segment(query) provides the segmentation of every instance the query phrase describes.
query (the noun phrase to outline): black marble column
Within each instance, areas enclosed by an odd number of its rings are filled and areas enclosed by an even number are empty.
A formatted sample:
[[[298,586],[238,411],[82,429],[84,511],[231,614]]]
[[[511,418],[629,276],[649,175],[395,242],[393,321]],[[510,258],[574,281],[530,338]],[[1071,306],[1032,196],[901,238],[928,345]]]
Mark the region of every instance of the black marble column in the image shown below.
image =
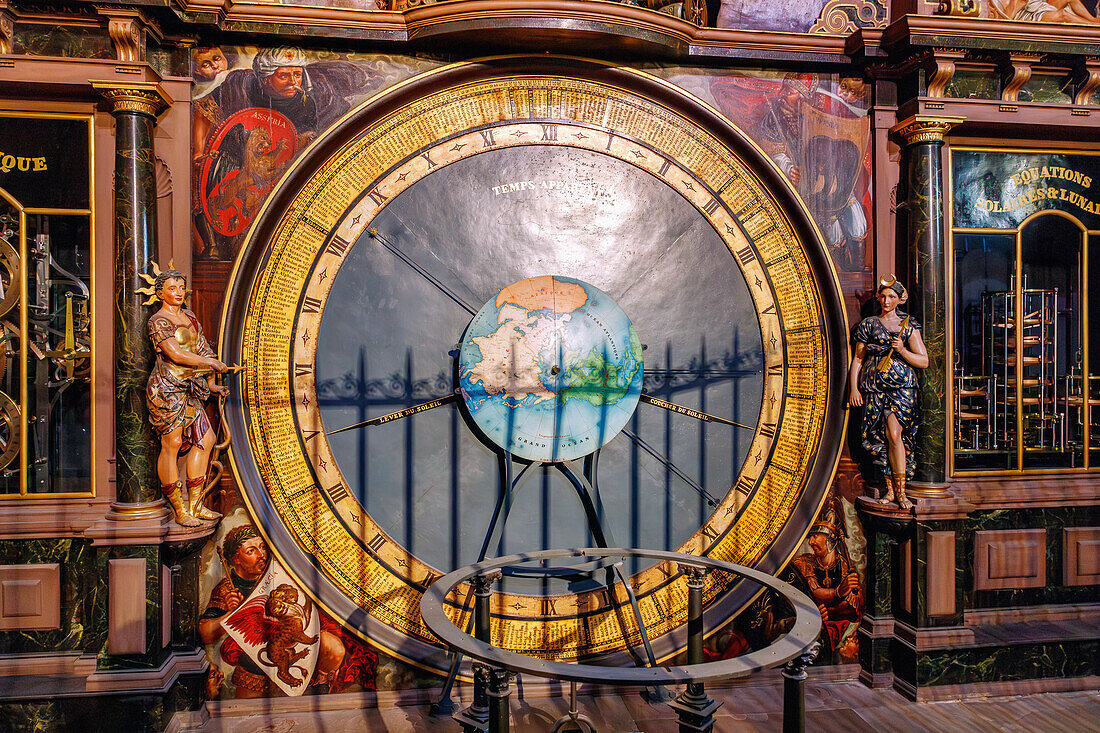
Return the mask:
[[[910,272],[908,312],[920,323],[930,365],[922,372],[919,399],[920,420],[916,445],[916,470],[908,491],[912,497],[931,497],[946,496],[946,475],[948,443],[946,402],[948,373],[946,354],[946,302],[947,294],[945,244],[946,238],[943,187],[942,148],[946,132],[963,119],[917,115],[900,123],[892,130],[903,137],[907,144],[908,224],[907,232]]]
[[[156,191],[153,134],[157,113],[166,105],[154,85],[143,85],[131,87],[108,87],[98,89],[113,105],[112,113],[116,120],[115,137],[114,215],[115,303],[114,321],[116,460],[116,509],[131,518],[144,518],[167,513],[160,493],[156,470],[157,440],[149,422],[146,404],[146,387],[153,356],[146,330],[149,308],[142,304],[147,296],[136,291],[148,285],[139,277],[156,257]]]

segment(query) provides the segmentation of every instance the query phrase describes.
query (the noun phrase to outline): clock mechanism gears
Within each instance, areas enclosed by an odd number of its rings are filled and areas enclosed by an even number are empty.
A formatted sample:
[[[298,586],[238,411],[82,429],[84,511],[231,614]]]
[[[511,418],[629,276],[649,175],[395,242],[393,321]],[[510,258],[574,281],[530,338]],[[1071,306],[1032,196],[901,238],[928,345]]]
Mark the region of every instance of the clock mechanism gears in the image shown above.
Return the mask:
[[[52,479],[47,468],[49,454],[64,450],[63,445],[78,432],[84,442],[83,410],[68,410],[66,395],[75,384],[85,391],[89,390],[91,346],[90,292],[86,277],[77,276],[70,267],[83,268],[88,263],[80,261],[79,248],[55,242],[54,227],[64,239],[73,235],[74,219],[78,235],[87,218],[28,214],[8,204],[0,215],[0,470],[4,479],[13,479],[22,468],[15,462],[23,445],[23,432],[27,432],[28,491],[59,490],[50,482],[65,481],[63,474]]]

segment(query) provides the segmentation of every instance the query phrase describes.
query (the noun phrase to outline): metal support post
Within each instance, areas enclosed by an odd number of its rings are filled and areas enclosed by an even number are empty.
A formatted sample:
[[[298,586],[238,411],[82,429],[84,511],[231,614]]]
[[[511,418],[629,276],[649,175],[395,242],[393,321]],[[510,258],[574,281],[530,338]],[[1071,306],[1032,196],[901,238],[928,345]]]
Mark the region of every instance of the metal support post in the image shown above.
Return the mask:
[[[558,719],[549,733],[564,733],[564,731],[576,731],[580,733],[598,733],[594,723],[587,715],[579,713],[577,699],[577,685],[576,681],[570,681],[570,708],[567,714]]]
[[[714,723],[713,714],[722,704],[708,697],[702,683],[689,682],[684,691],[669,705],[678,713],[680,733],[711,733]],[[688,665],[703,664],[703,642],[702,593],[706,568],[692,565],[681,564],[680,569],[686,576],[688,591]]]
[[[489,733],[509,733],[510,726],[509,713],[509,699],[511,692],[511,681],[512,673],[506,670],[497,668],[490,668],[488,693],[489,707]]]
[[[806,669],[816,657],[820,649],[820,643],[815,641],[803,654],[788,663],[783,669],[784,691],[783,733],[805,733],[805,708],[804,687],[807,676]]]
[[[474,663],[474,688],[472,704],[460,712],[452,716],[462,727],[464,733],[483,733],[489,729],[490,717],[490,703],[488,690],[492,673],[497,672],[484,665]],[[470,580],[475,598],[474,619],[475,638],[485,643],[490,643],[490,599],[493,583],[501,577],[501,572],[496,570],[475,576]]]

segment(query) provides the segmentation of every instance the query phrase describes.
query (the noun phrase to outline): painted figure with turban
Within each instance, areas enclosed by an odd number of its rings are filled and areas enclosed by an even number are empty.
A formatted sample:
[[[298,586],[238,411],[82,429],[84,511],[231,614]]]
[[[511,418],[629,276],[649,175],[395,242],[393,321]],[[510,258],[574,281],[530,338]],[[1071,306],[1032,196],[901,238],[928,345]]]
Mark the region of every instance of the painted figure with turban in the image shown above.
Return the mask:
[[[314,137],[350,110],[350,96],[368,93],[378,74],[360,64],[343,60],[312,60],[300,49],[292,47],[264,48],[254,56],[250,67],[217,72],[205,87],[200,87],[192,103],[194,166],[193,215],[197,254],[210,259],[231,259],[236,253],[239,238],[287,165]],[[222,55],[210,67],[220,69],[226,64]],[[208,61],[208,53],[195,61]]]
[[[250,68],[231,70],[221,82],[193,101],[205,120],[205,130],[196,130],[199,151],[211,130],[234,113],[249,108],[275,110],[290,119],[303,143],[345,114],[351,108],[347,97],[362,91],[367,84],[369,73],[353,62],[339,60],[311,61],[301,49],[290,47],[264,48],[254,57]]]

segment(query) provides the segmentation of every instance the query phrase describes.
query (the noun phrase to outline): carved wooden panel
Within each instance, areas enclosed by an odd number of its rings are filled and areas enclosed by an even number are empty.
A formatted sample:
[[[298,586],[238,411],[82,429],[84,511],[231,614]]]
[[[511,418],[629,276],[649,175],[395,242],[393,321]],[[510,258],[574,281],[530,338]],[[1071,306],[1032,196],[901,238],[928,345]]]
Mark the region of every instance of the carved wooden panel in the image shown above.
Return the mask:
[[[0,630],[44,630],[55,629],[60,626],[60,566],[56,563],[43,564],[9,565],[0,566]]]
[[[114,559],[109,561],[108,626],[108,652],[113,655],[126,654],[144,654],[146,650],[146,560],[142,558]]]
[[[951,531],[928,532],[927,539],[927,614],[933,616],[954,614],[956,610],[955,593],[956,588],[955,577],[955,533]]]
[[[1017,589],[1022,588],[1041,587],[1046,584],[1046,566],[1045,529],[979,531],[975,533],[974,570],[975,590]]]
[[[1063,586],[1100,584],[1100,527],[1073,527],[1063,529]]]

